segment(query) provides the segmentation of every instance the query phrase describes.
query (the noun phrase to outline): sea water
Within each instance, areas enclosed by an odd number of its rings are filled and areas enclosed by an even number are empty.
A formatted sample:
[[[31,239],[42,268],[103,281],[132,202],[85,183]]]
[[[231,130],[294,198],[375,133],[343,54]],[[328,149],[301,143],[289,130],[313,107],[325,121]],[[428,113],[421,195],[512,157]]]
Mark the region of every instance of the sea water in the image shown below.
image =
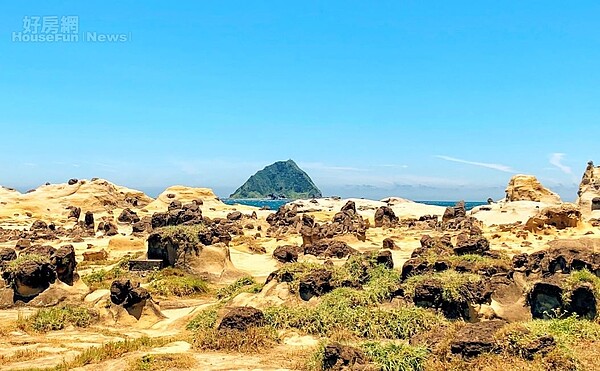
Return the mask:
[[[251,199],[234,199],[224,198],[226,199],[221,199],[224,203],[230,205],[239,204],[248,206],[252,206],[261,208],[266,206],[272,210],[276,210],[283,205],[292,201],[290,200]],[[420,203],[430,205],[446,207],[454,206],[456,203],[456,201],[414,201]],[[465,203],[466,210],[470,210],[475,207],[487,204],[487,202],[471,201]]]

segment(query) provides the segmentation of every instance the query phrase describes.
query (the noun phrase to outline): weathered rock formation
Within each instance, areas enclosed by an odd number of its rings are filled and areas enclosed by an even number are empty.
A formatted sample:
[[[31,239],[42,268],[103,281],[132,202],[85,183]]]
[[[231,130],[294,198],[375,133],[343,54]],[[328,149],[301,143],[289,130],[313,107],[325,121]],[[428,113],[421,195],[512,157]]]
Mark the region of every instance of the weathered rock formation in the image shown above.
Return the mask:
[[[124,279],[122,280],[116,280],[111,284],[110,291],[110,299],[113,304],[120,306],[127,310],[128,313],[139,320],[147,303],[152,301],[150,293],[144,288],[140,287],[139,283],[133,283],[129,280]]]
[[[555,204],[561,202],[560,196],[546,188],[541,184],[535,176],[527,175],[515,175],[510,180],[505,192],[506,192],[506,199],[508,202],[519,201],[530,201],[541,202],[549,204]]]
[[[285,263],[289,263],[298,261],[299,250],[303,250],[304,249],[296,246],[286,245],[283,246],[279,246],[275,249],[273,253],[273,257],[280,262]]]
[[[237,273],[231,261],[229,249],[224,242],[229,242],[231,238],[228,233],[217,227],[207,227],[203,225],[197,225],[192,227],[183,226],[178,229],[170,230],[157,230],[148,237],[148,250],[147,255],[148,259],[155,259],[162,260],[162,267],[174,266],[212,279],[220,279]]]
[[[300,231],[303,239],[303,245],[311,245],[322,239],[330,239],[336,236],[347,234],[353,234],[359,241],[366,241],[366,231],[369,227],[369,222],[357,213],[354,201],[349,201],[341,208],[340,212],[336,213],[330,222],[322,224],[316,223],[313,218],[307,215],[303,216],[302,221],[302,227]]]
[[[326,346],[323,351],[323,370],[367,370],[366,366],[368,363],[368,359],[362,350],[349,346],[342,345],[338,343],[333,343]]]
[[[380,206],[376,211],[374,217],[375,227],[394,227],[399,221],[399,219],[391,208],[387,206]]]
[[[244,331],[252,327],[260,327],[265,325],[265,317],[262,311],[253,307],[239,307],[231,309],[221,320],[218,326],[218,330],[231,330]]]
[[[581,212],[586,216],[589,216],[594,210],[600,210],[600,167],[595,167],[593,162],[589,161],[581,181],[578,192],[578,197],[576,202],[580,208]]]
[[[153,229],[167,226],[184,225],[191,225],[203,223],[202,212],[198,204],[194,202],[183,205],[180,201],[172,201],[168,207],[168,212],[160,212],[153,214],[151,224]]]
[[[563,229],[577,227],[580,222],[581,222],[582,216],[580,209],[574,204],[566,203],[559,206],[553,206],[542,209],[535,215],[528,220],[525,226],[525,229],[532,232],[540,231],[548,227],[553,227],[560,230]]]

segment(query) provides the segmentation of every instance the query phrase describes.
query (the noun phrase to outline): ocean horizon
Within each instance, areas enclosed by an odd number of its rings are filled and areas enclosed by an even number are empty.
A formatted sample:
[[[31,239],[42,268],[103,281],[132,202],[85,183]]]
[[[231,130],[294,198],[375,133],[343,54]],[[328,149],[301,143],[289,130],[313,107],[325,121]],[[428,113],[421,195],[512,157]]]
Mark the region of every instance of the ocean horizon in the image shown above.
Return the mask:
[[[294,201],[289,199],[276,200],[266,199],[240,199],[222,198],[221,201],[229,205],[233,205],[238,204],[247,206],[262,207],[268,206],[272,210],[276,210],[287,203]],[[414,202],[435,206],[448,207],[453,206],[460,200],[454,201],[446,201],[424,200],[415,200]],[[488,204],[484,201],[465,201],[465,206],[466,210],[470,210],[478,206]]]

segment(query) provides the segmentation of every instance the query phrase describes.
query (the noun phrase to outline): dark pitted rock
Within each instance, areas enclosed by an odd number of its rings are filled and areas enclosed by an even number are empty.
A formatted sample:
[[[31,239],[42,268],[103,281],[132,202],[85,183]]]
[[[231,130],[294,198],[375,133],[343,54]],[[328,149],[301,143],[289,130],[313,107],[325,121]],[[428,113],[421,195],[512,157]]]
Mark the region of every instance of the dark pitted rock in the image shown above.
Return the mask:
[[[525,252],[521,254],[517,254],[513,256],[512,263],[514,269],[520,271],[524,270],[527,268],[528,262],[528,256]]]
[[[70,206],[65,209],[69,210],[68,219],[72,219],[76,221],[80,219],[79,218],[81,213],[81,208],[73,206]]]
[[[357,254],[358,252],[346,243],[342,241],[332,240],[321,240],[311,245],[305,246],[304,253],[308,255],[313,255],[319,257],[333,258],[333,257],[341,259],[351,255]]]
[[[389,238],[385,238],[383,241],[382,247],[385,249],[393,250],[397,248],[393,239]]]
[[[0,248],[0,264],[14,260],[18,257],[15,250],[11,248]]]
[[[355,214],[356,214],[356,206],[354,201],[347,201],[347,203],[341,208],[340,212],[349,212]]]
[[[411,276],[424,274],[432,271],[432,268],[429,263],[425,260],[418,258],[411,258],[405,262],[402,268],[402,272],[401,274],[402,280],[405,280]]]
[[[91,211],[87,211],[85,214],[84,221],[85,228],[88,229],[94,230],[95,226],[94,220],[94,216],[92,212]]]
[[[376,263],[385,267],[389,269],[393,269],[394,268],[394,264],[392,255],[391,251],[387,250],[382,250],[377,253],[376,259]]]
[[[117,305],[121,305],[126,302],[130,292],[133,290],[134,286],[130,280],[126,279],[119,279],[121,280],[116,280],[112,282],[110,289],[110,296],[111,302]]]
[[[279,270],[277,270],[270,273],[265,282],[265,286],[273,280],[275,280],[278,282],[292,282],[294,281],[294,277],[293,273],[289,272],[282,272]]]
[[[444,283],[436,279],[427,279],[417,285],[414,292],[413,301],[416,306],[427,308],[432,308],[441,310],[445,317],[449,319],[459,319],[472,320],[473,313],[470,309],[471,305],[491,303],[492,290],[488,284],[482,281],[465,284],[460,290],[460,296],[449,298],[444,295]]]
[[[169,210],[165,213],[161,212],[153,214],[151,224],[154,229],[166,226],[185,225],[190,225],[201,224],[203,221],[202,212],[196,202],[183,205],[178,201],[173,201],[169,206]]]
[[[562,310],[563,306],[563,302],[562,297],[563,291],[561,287],[553,283],[547,282],[538,282],[533,287],[527,296],[527,301],[531,309],[531,314],[534,319],[547,319],[554,318],[556,314]]]
[[[277,211],[277,212],[269,215],[266,220],[272,228],[290,227],[294,229],[300,228],[302,218],[298,214],[298,209],[297,205],[282,205]]]
[[[591,320],[595,319],[597,315],[597,300],[595,296],[594,289],[591,285],[586,283],[572,290],[570,297],[569,304],[566,309],[568,311],[576,314],[581,317]]]
[[[168,216],[168,214],[164,212],[157,212],[152,215],[151,224],[152,228],[155,229],[167,226]]]
[[[51,259],[51,263],[54,265],[57,276],[59,280],[69,285],[73,285],[75,269],[77,265],[76,259],[75,252],[73,245],[63,245],[57,249]]]
[[[448,255],[452,253],[454,247],[452,244],[450,235],[444,235],[440,237],[432,237],[428,235],[423,235],[420,241],[421,247],[417,248],[412,252],[411,256],[413,259],[426,254],[443,255]]]
[[[397,225],[399,221],[399,219],[391,208],[387,206],[380,206],[376,211],[374,217],[375,227],[393,227]]]
[[[32,225],[30,228],[30,230],[36,230],[43,229],[47,229],[48,227],[47,223],[44,223],[46,222],[40,220],[36,220]]]
[[[331,343],[324,348],[323,355],[323,370],[356,370],[358,366],[366,366],[368,362],[367,358],[361,350],[353,347],[342,345],[338,343]]]
[[[2,276],[7,284],[14,290],[15,301],[20,300],[25,302],[29,301],[48,288],[56,279],[56,274],[54,268],[48,259],[32,259],[21,261],[18,265],[3,272]]]
[[[453,207],[449,207],[446,209],[442,218],[443,223],[447,223],[449,221],[453,219],[461,218],[465,218],[466,216],[466,210],[464,201],[460,201]]]
[[[285,246],[280,246],[275,249],[273,253],[273,257],[280,262],[285,263],[297,262],[298,258],[298,252],[299,248],[295,246],[287,245],[283,245]]]
[[[125,208],[121,213],[117,219],[119,222],[123,223],[132,224],[136,223],[140,221],[140,219],[136,213],[130,209],[129,208]]]
[[[242,213],[238,211],[233,211],[235,212],[230,213],[227,215],[227,219],[233,221],[237,221],[242,219],[243,215]]]
[[[489,321],[474,323],[469,323],[459,330],[455,336],[451,344],[451,352],[454,354],[459,354],[465,357],[474,357],[484,353],[497,352],[499,348],[496,342],[495,337],[496,332],[506,325],[506,322],[498,320]]]
[[[109,221],[102,221],[104,222],[100,222],[98,226],[98,230],[99,232],[103,232],[106,236],[113,236],[118,234],[118,228],[113,222]]]
[[[183,227],[164,230],[159,229],[149,235],[147,256],[148,260],[162,260],[162,267],[173,267],[183,269],[197,275],[204,275],[217,279],[222,275],[236,272],[232,265],[229,250],[225,245],[231,240],[231,236],[219,225],[213,225],[207,226],[202,224],[191,227]]]
[[[547,277],[559,273],[570,273],[571,271],[585,269],[600,276],[600,252],[597,252],[598,247],[594,239],[584,238],[575,240],[556,240],[549,243],[551,248],[529,254],[521,254],[513,258],[513,265],[516,270],[522,271],[528,274],[541,272],[543,276]]]
[[[527,343],[523,344],[519,344],[519,355],[524,358],[528,360],[533,360],[536,354],[544,356],[556,348],[556,341],[552,335],[544,335],[536,337],[532,340]],[[530,337],[531,332],[524,327],[518,330],[524,339]],[[520,337],[518,334],[514,337]]]
[[[332,272],[326,269],[316,269],[307,275],[300,281],[299,286],[299,294],[302,299],[306,301],[310,300],[313,296],[320,296],[325,294],[334,289],[330,282],[332,278]]]
[[[457,241],[456,247],[454,248],[454,252],[456,255],[475,254],[481,255],[489,250],[489,241],[485,237],[481,236],[476,236],[472,237],[467,234],[463,233],[458,236]]]
[[[68,185],[74,185],[78,183],[78,179],[74,178],[71,178],[70,180],[69,178]]]
[[[158,259],[163,261],[163,267],[175,266],[176,262],[187,253],[193,253],[197,254],[201,251],[202,247],[195,239],[194,236],[181,232],[177,232],[172,235],[164,235],[160,233],[152,233],[148,238],[148,251],[147,253],[148,259]]]
[[[133,288],[129,293],[126,301],[124,305],[126,308],[135,306],[139,304],[144,304],[147,300],[151,299],[151,296],[147,289],[138,286]]]
[[[18,251],[26,249],[30,247],[31,245],[31,241],[28,239],[19,239],[16,244],[14,248]]]
[[[144,216],[141,220],[137,222],[132,225],[132,232],[135,233],[141,233],[148,232],[152,230],[152,217],[146,216]]]
[[[121,279],[123,280],[116,280],[111,284],[110,293],[111,302],[116,305],[119,305],[126,309],[128,313],[137,319],[140,319],[144,308],[146,305],[147,301],[152,299],[150,293],[144,288],[140,287],[140,283],[133,283],[129,280]]]
[[[244,331],[251,327],[260,327],[265,325],[265,317],[263,312],[253,307],[236,307],[229,311],[222,319],[218,327],[219,330],[233,330]]]
[[[183,206],[181,201],[177,200],[173,200],[168,206],[168,211],[176,210],[181,209],[182,209]]]
[[[351,234],[355,236],[359,241],[366,241],[366,231],[369,226],[368,221],[358,214],[352,211],[352,207],[350,206],[345,209],[335,214],[331,222],[321,224],[315,223],[312,217],[303,216],[300,232],[302,236],[304,246],[313,244],[322,239],[331,239],[338,235]]]
[[[600,210],[600,197],[594,197],[592,200],[591,205],[591,211]]]
[[[422,283],[421,283],[415,288],[413,301],[416,306],[426,308],[440,309],[447,318],[452,319],[470,319],[469,306],[466,300],[448,302],[444,297],[442,284],[434,281],[427,281]]]

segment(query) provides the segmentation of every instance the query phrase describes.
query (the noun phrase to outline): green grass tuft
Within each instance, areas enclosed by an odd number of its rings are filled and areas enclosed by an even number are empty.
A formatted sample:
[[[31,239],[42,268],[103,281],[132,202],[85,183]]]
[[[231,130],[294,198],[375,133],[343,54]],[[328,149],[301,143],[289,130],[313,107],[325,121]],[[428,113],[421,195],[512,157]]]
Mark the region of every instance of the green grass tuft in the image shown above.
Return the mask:
[[[44,256],[36,254],[21,254],[16,259],[9,262],[5,269],[6,272],[12,272],[16,271],[21,264],[27,261],[31,261],[39,263],[50,263],[49,259]]]
[[[281,306],[268,308],[264,311],[267,323],[278,329],[294,328],[311,335],[330,336],[341,330],[347,331],[360,338],[377,339],[406,339],[416,334],[430,329],[445,321],[442,317],[429,310],[413,307],[406,307],[389,310],[366,306],[360,293],[352,292],[352,289],[338,289],[333,292],[324,296],[322,302],[313,308],[300,306],[294,307]]]
[[[203,310],[197,315],[187,324],[186,328],[191,331],[206,330],[215,328],[218,317],[218,310],[222,307],[219,305],[215,305]]]
[[[229,285],[218,290],[216,294],[217,299],[224,301],[227,301],[233,298],[243,292],[258,293],[262,289],[263,285],[256,282],[255,279],[249,276],[240,278],[233,283]]]
[[[593,273],[586,269],[580,270],[572,271],[568,277],[565,281],[563,287],[563,293],[562,298],[564,303],[568,305],[571,300],[571,296],[574,290],[578,287],[582,285],[589,284],[592,288],[595,297],[600,299],[600,278]],[[597,301],[597,309],[600,309],[600,302]]]
[[[98,317],[97,313],[85,307],[65,306],[63,307],[44,308],[37,311],[29,317],[19,319],[18,327],[24,330],[30,329],[39,332],[46,332],[64,329],[68,325],[85,328],[97,321]]]
[[[158,228],[155,232],[159,233],[163,238],[168,237],[177,238],[185,236],[189,242],[197,244],[201,244],[198,236],[200,232],[206,231],[206,226],[203,224],[195,224],[193,225],[183,225],[167,226]]]
[[[131,362],[128,371],[152,371],[173,370],[177,369],[182,370],[187,370],[192,369],[195,365],[195,360],[191,355],[185,354],[147,354],[137,359],[133,362]]]
[[[206,293],[209,291],[209,284],[203,279],[175,268],[166,268],[152,273],[151,273],[148,280],[149,282],[148,289],[153,294],[165,296],[170,296],[174,295],[180,297],[196,295]]]
[[[370,359],[380,367],[382,371],[423,371],[425,368],[425,362],[430,353],[426,348],[420,347],[416,347],[404,344],[368,342],[362,345],[361,348]]]

